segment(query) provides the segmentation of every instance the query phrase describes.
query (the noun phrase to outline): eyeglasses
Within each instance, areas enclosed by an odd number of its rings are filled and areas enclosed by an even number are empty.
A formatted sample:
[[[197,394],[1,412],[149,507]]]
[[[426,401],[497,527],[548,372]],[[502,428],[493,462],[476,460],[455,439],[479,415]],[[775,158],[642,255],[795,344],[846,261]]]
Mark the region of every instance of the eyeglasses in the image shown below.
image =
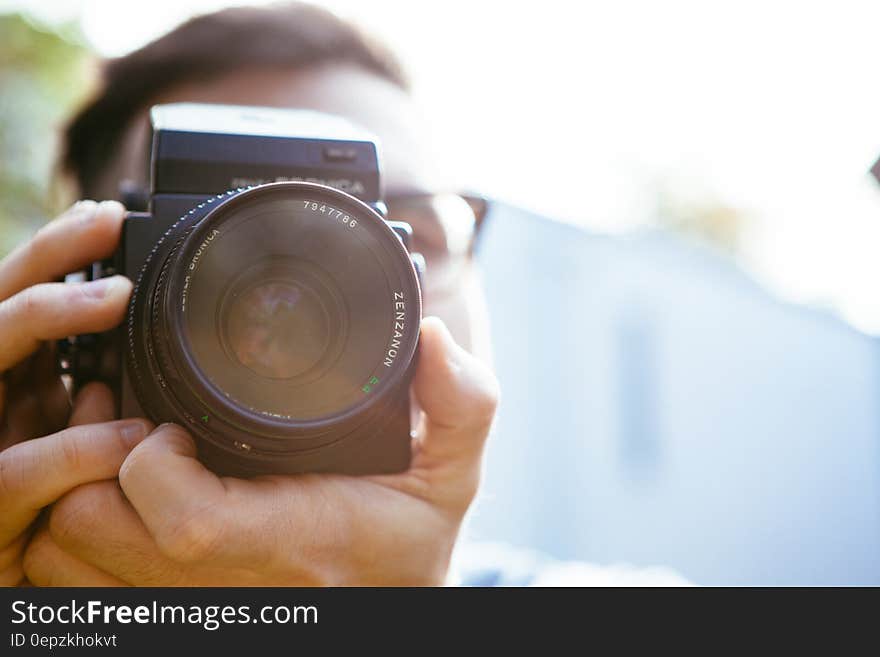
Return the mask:
[[[424,292],[427,296],[434,298],[454,292],[472,254],[489,210],[489,203],[485,198],[472,194],[446,193],[390,195],[385,199],[388,220],[406,222],[412,226],[413,233],[411,250],[422,254],[426,262],[426,270],[423,282]]]

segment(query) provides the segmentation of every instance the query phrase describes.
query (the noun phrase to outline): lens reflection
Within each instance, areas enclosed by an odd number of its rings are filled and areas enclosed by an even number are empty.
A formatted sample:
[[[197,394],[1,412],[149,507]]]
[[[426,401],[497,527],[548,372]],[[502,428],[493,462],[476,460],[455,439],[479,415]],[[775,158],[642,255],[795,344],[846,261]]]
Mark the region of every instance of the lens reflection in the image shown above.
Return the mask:
[[[227,334],[229,346],[241,364],[263,377],[275,379],[286,379],[299,375],[316,365],[326,352],[329,341],[329,318],[326,310],[317,294],[310,288],[292,281],[275,280],[258,283],[236,295],[229,305],[227,320]]]

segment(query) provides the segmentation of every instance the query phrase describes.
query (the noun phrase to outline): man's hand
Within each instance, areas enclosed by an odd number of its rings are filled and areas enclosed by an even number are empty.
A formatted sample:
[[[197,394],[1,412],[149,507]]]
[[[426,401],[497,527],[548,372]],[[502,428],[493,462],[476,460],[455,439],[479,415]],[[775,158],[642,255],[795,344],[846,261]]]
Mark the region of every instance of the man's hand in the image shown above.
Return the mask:
[[[62,216],[46,225],[28,242],[22,245],[0,262],[0,449],[27,439],[52,433],[66,426],[70,408],[68,397],[55,368],[54,355],[49,347],[52,341],[72,335],[110,330],[122,320],[131,290],[131,282],[120,276],[79,284],[67,284],[52,282],[95,261],[111,256],[118,243],[124,210],[119,203],[84,201],[77,204]]]
[[[133,447],[147,435],[153,426],[142,420],[104,421],[110,418],[97,409],[106,409],[107,389],[96,385],[85,387],[78,397],[71,418],[71,427],[56,434],[19,443],[0,453],[0,585],[11,586],[21,583],[23,579],[22,554],[31,532],[30,527],[43,508],[81,484],[116,478],[119,468]]]
[[[48,525],[40,530],[28,548],[25,561],[28,578],[36,584],[61,583],[75,585],[115,581],[138,585],[442,585],[461,521],[477,491],[484,442],[492,421],[498,397],[496,380],[484,366],[455,344],[440,320],[428,319],[423,322],[419,364],[413,393],[422,409],[412,466],[406,473],[367,477],[332,475],[270,476],[247,480],[217,477],[198,462],[193,441],[183,429],[173,425],[160,426],[129,454],[122,466],[118,481],[82,486],[61,499],[52,509]]]
[[[118,242],[124,210],[118,203],[96,203],[86,200],[40,230],[35,237],[0,262],[0,466],[0,584],[17,584],[22,577],[21,555],[33,521],[43,507],[78,484],[114,476],[116,470],[132,445],[133,435],[143,424],[111,424],[98,427],[78,427],[50,435],[67,425],[70,406],[66,390],[56,372],[53,353],[43,343],[76,334],[109,330],[122,319],[132,286],[123,276],[74,285],[50,282],[112,253]],[[73,424],[88,424],[90,409],[96,402],[93,392],[85,392],[79,411],[72,418]],[[93,421],[111,420],[111,415]]]

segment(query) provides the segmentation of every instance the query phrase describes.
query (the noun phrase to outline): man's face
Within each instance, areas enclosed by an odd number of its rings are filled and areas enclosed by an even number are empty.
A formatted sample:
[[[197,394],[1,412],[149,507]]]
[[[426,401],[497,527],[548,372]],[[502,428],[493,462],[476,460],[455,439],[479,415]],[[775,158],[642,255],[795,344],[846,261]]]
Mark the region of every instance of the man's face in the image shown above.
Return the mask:
[[[243,70],[218,79],[188,83],[169,89],[150,103],[197,102],[312,109],[343,116],[364,127],[377,136],[380,142],[386,195],[449,191],[441,171],[436,171],[426,128],[410,97],[395,85],[371,73],[349,66],[324,66],[303,71],[275,70]],[[432,295],[430,281],[426,287],[425,314],[441,316],[461,344],[486,361],[490,359],[487,314],[475,267],[468,262],[454,287]],[[101,182],[102,196],[114,198],[120,181],[127,179],[146,184],[148,175],[145,165],[149,146],[147,111],[146,106],[130,127],[123,141],[121,151]],[[418,221],[411,219],[414,231],[419,232]],[[408,217],[393,217],[404,221]]]

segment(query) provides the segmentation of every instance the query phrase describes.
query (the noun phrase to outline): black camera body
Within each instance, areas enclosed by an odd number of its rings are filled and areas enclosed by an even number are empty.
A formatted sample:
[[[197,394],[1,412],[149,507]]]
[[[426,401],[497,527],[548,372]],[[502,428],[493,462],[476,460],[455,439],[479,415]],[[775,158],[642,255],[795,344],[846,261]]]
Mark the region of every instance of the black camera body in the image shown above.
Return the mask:
[[[274,473],[331,472],[354,474],[397,472],[409,467],[411,442],[409,386],[415,364],[421,311],[420,275],[424,260],[408,251],[411,229],[405,224],[385,221],[381,196],[380,163],[377,141],[341,118],[308,111],[176,103],[152,108],[151,186],[148,212],[130,212],[124,221],[120,247],[112,261],[93,265],[89,278],[122,273],[136,284],[125,321],[115,333],[73,338],[63,345],[61,363],[77,384],[94,379],[108,380],[118,392],[120,417],[140,417],[181,424],[197,438],[201,460],[218,473],[245,476]]]

